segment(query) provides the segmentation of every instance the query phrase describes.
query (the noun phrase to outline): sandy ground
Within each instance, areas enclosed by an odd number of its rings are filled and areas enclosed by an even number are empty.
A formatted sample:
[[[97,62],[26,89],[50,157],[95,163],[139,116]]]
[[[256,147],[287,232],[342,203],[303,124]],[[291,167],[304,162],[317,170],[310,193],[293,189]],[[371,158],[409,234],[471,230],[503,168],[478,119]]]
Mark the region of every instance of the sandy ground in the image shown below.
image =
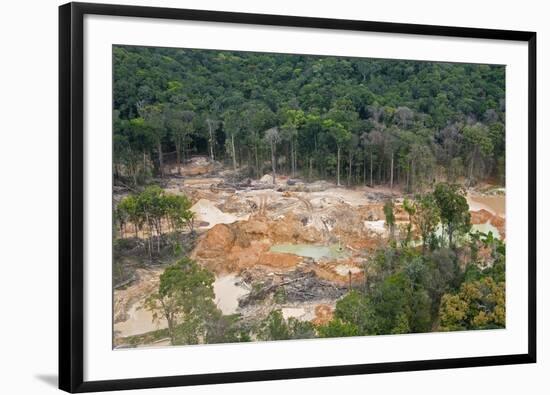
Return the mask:
[[[239,220],[246,220],[249,218],[249,214],[237,215],[229,213],[225,213],[216,207],[215,203],[209,200],[201,199],[190,208],[195,214],[195,221],[199,223],[204,223],[203,229],[209,229],[218,224],[227,224],[235,222]]]
[[[236,189],[232,191],[218,186],[224,181],[221,177],[211,178],[202,176],[169,179],[167,191],[171,193],[186,194],[194,203],[191,209],[195,214],[197,227],[202,241],[216,230],[218,237],[209,237],[214,243],[208,249],[210,256],[203,259],[213,260],[215,265],[222,265],[230,259],[246,262],[262,261],[263,268],[253,265],[235,265],[232,270],[219,271],[214,284],[215,302],[224,314],[243,313],[248,316],[266,314],[273,306],[255,305],[240,309],[237,301],[250,292],[239,276],[244,269],[257,272],[258,279],[267,276],[269,271],[286,271],[296,269],[305,258],[291,260],[291,267],[284,266],[282,257],[268,250],[275,243],[305,243],[309,245],[326,245],[340,241],[350,254],[343,257],[316,263],[315,271],[319,277],[337,283],[347,283],[350,271],[354,281],[364,277],[361,251],[368,247],[375,248],[377,244],[371,241],[384,239],[388,234],[382,212],[383,196],[394,196],[398,204],[396,216],[399,223],[408,220],[400,207],[400,192],[386,187],[374,188],[362,187],[350,188],[330,186],[327,182],[324,190],[313,192],[286,189],[286,177],[278,178],[279,191],[271,189]],[[117,336],[135,335],[166,327],[166,321],[153,322],[151,312],[140,308],[144,298],[158,287],[158,277],[163,270],[157,268],[152,270],[138,269],[138,279],[125,289],[115,291],[115,331]],[[279,305],[285,318],[292,317],[316,322],[325,322],[332,314],[335,300],[316,301]],[[485,215],[477,214],[484,222],[477,226],[487,225],[496,218],[503,224],[505,216],[505,196],[471,193],[467,197],[471,212],[486,210]],[[212,227],[221,224],[231,225],[231,230]],[[285,232],[296,233],[293,242]],[[289,258],[298,258],[291,253],[283,255]],[[163,345],[162,341],[151,346]],[[311,231],[309,235],[299,233]]]
[[[490,212],[495,215],[505,218],[506,204],[506,200],[505,196],[497,195],[499,196],[482,196],[468,195],[468,202],[471,211],[478,211],[484,209]]]
[[[215,296],[215,301],[219,309],[226,315],[237,313],[239,298],[249,293],[249,289],[239,284],[241,279],[233,274],[217,277],[213,285]]]
[[[114,324],[114,330],[117,337],[124,337],[142,334],[167,327],[167,323],[165,319],[153,320],[153,316],[151,312],[145,309],[141,306],[141,302],[135,302],[130,308],[127,313],[129,318],[125,321]]]

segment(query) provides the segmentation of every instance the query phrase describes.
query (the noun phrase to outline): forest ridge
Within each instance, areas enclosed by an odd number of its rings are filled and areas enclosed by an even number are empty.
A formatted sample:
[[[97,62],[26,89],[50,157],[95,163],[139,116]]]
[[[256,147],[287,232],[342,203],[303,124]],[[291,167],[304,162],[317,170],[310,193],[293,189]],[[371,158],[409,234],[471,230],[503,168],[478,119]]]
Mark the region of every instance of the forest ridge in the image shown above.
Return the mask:
[[[383,183],[399,185],[410,193],[433,185],[437,179],[452,182],[463,180],[469,185],[486,178],[504,185],[505,151],[505,66],[411,61],[207,50],[114,46],[113,50],[114,74],[114,123],[115,177],[133,184],[142,184],[152,175],[163,176],[165,161],[180,163],[191,154],[203,154],[230,164],[235,168],[246,166],[251,176],[259,177],[266,172],[282,172],[294,176],[330,179],[350,185]]]

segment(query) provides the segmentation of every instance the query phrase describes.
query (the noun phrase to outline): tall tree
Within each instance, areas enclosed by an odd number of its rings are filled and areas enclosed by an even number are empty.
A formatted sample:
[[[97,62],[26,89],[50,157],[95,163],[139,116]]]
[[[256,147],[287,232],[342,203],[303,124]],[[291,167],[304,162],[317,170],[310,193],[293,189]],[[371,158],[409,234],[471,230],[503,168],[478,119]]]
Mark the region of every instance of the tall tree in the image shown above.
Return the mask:
[[[140,115],[144,120],[145,124],[149,129],[155,142],[158,158],[160,176],[164,178],[164,172],[163,149],[162,145],[166,132],[165,123],[166,119],[163,104],[156,103],[158,104],[138,104],[138,111]]]
[[[469,160],[469,172],[468,176],[470,184],[474,183],[474,168],[477,163],[478,170],[481,174],[481,161],[485,158],[492,154],[493,148],[493,144],[490,137],[488,128],[480,123],[474,125],[464,126],[463,133],[467,145]]]
[[[337,151],[337,170],[336,168],[337,185],[340,186],[340,176],[341,152],[344,145],[348,143],[351,138],[351,134],[342,124],[335,121],[331,119],[327,119],[323,121],[323,127],[327,130],[328,134],[332,137],[335,143]]]
[[[207,331],[205,326],[209,313],[216,310],[213,300],[214,296],[213,286],[214,278],[213,274],[209,272],[190,259],[185,258],[166,268],[161,275],[158,290],[146,299],[145,306],[153,313],[153,317],[156,321],[163,317],[168,325],[168,332],[172,344],[197,344]]]
[[[414,212],[412,215],[412,221],[413,223],[419,231],[422,239],[422,245],[423,251],[424,253],[429,242],[433,237],[435,231],[440,221],[440,214],[439,209],[433,194],[430,193],[416,198],[414,202]]]
[[[237,109],[231,109],[224,113],[224,129],[229,136],[229,144],[225,147],[232,159],[233,170],[236,171],[237,169],[237,163],[235,143],[235,137],[238,133],[242,131],[244,121],[240,113]]]
[[[271,156],[272,174],[272,182],[275,186],[276,182],[276,146],[280,139],[280,134],[279,136],[278,128],[274,127],[269,129],[265,132],[265,137],[270,147]]]
[[[214,151],[215,149],[215,134],[214,136],[215,130],[219,124],[219,120],[215,119],[212,117],[208,117],[206,120],[209,135],[209,146],[210,158],[213,162],[215,159]]]
[[[439,210],[442,223],[447,233],[449,246],[454,248],[454,241],[453,237],[456,232],[463,234],[468,232],[471,228],[469,207],[462,188],[460,186],[443,183],[437,184],[433,193],[434,198]]]
[[[166,125],[169,129],[171,138],[176,150],[176,163],[178,166],[178,171],[183,157],[185,160],[185,147],[193,131],[193,125],[192,123],[196,115],[194,111],[186,110],[184,105],[176,105],[167,106],[166,111]]]

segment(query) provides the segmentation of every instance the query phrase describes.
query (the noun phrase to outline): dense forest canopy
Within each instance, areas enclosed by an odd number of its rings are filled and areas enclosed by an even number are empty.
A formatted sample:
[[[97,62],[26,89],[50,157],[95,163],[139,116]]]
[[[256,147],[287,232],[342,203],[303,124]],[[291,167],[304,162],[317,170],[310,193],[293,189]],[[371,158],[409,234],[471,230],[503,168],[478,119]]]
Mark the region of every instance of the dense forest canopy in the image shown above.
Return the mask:
[[[115,178],[134,184],[144,183],[151,175],[162,176],[167,162],[181,163],[191,154],[202,154],[248,171],[250,176],[260,176],[267,172],[283,172],[293,176],[330,178],[338,183],[399,185],[411,193],[433,185],[436,180],[455,182],[462,179],[470,184],[487,179],[503,184],[505,157],[505,66],[321,56],[142,47],[116,46],[113,50],[114,72],[114,124]]]

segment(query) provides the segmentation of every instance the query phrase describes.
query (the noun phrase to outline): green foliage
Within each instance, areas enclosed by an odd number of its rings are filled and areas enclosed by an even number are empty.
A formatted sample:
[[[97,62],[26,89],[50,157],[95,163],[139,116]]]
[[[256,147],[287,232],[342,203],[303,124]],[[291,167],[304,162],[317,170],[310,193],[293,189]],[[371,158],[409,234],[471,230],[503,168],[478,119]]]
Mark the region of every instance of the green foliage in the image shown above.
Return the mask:
[[[433,195],[439,211],[441,220],[445,228],[448,235],[448,240],[449,246],[454,247],[454,242],[453,237],[455,233],[462,234],[466,234],[471,228],[469,208],[467,201],[464,195],[464,191],[458,185],[453,184],[440,183],[436,185]]]
[[[384,213],[385,217],[385,223],[388,228],[389,229],[391,238],[393,239],[395,230],[395,225],[394,204],[392,199],[386,201],[383,208]]]
[[[317,329],[319,337],[326,338],[334,337],[338,337],[359,336],[360,332],[358,328],[354,324],[337,319],[333,319],[325,324],[318,327]]]
[[[136,238],[140,229],[147,233],[150,243],[148,252],[152,254],[151,241],[154,237],[157,241],[157,252],[160,248],[160,238],[164,231],[170,230],[181,232],[185,226],[193,233],[194,231],[194,214],[190,209],[192,205],[190,200],[185,196],[168,194],[158,186],[150,186],[140,193],[129,195],[122,199],[116,207],[114,214],[116,222],[122,228],[127,224],[132,224]],[[166,229],[162,224],[168,224],[170,229]]]
[[[284,319],[281,309],[277,309],[271,311],[265,319],[260,324],[257,334],[259,339],[264,340],[281,340],[298,339],[311,338],[315,337],[314,325],[307,321],[301,321],[291,316],[288,320]]]
[[[375,333],[376,331],[374,319],[374,313],[369,299],[357,291],[351,291],[343,298],[337,302],[334,317],[344,323],[351,324],[356,331],[361,334],[368,334]]]
[[[440,211],[433,194],[426,194],[416,198],[413,204],[414,208],[414,212],[412,215],[412,221],[419,231],[421,235],[423,248],[425,250],[426,246],[430,244],[430,241],[435,239],[434,233],[440,221]]]
[[[204,339],[204,343],[210,344],[215,343],[225,343],[248,342],[251,340],[248,328],[241,325],[240,315],[224,315],[218,310],[214,310],[209,316],[207,321],[205,323],[206,333]]]
[[[169,333],[172,344],[195,344],[207,334],[206,324],[217,311],[216,307],[213,301],[214,294],[213,287],[214,275],[188,258],[184,258],[168,268],[161,274],[158,291],[148,297],[144,306],[153,313],[153,318],[157,320],[163,318],[167,321]]]
[[[501,328],[505,327],[505,287],[503,282],[496,282],[490,277],[486,277],[478,281],[465,282],[461,287],[459,292],[455,294],[445,294],[442,298],[440,312],[441,329],[449,331],[456,330],[485,329]]]
[[[466,175],[470,181],[494,175],[503,181],[505,158],[504,67],[481,65],[242,52],[125,46],[115,46],[113,50],[114,72],[114,164],[115,182],[142,186],[152,175],[152,163],[158,175],[163,176],[164,152],[176,152],[176,163],[185,160],[189,153],[200,153],[231,162],[235,168],[245,166],[255,175],[262,175],[264,162],[270,160],[272,148],[277,152],[276,172],[305,173],[310,177],[333,177],[338,181],[343,169],[348,169],[348,182],[358,183],[367,179],[365,166],[355,166],[361,161],[369,166],[369,178],[379,183],[390,182],[402,184],[410,192],[421,191],[432,186],[438,167],[443,167],[451,183]],[[265,131],[277,127],[282,137],[271,146],[272,139],[265,139]]]
[[[405,243],[404,241],[405,246],[408,246],[411,241],[412,237],[413,218],[416,213],[416,207],[413,202],[406,198],[405,198],[403,202],[403,208],[408,215],[409,219],[408,223],[406,226],[406,234]]]

